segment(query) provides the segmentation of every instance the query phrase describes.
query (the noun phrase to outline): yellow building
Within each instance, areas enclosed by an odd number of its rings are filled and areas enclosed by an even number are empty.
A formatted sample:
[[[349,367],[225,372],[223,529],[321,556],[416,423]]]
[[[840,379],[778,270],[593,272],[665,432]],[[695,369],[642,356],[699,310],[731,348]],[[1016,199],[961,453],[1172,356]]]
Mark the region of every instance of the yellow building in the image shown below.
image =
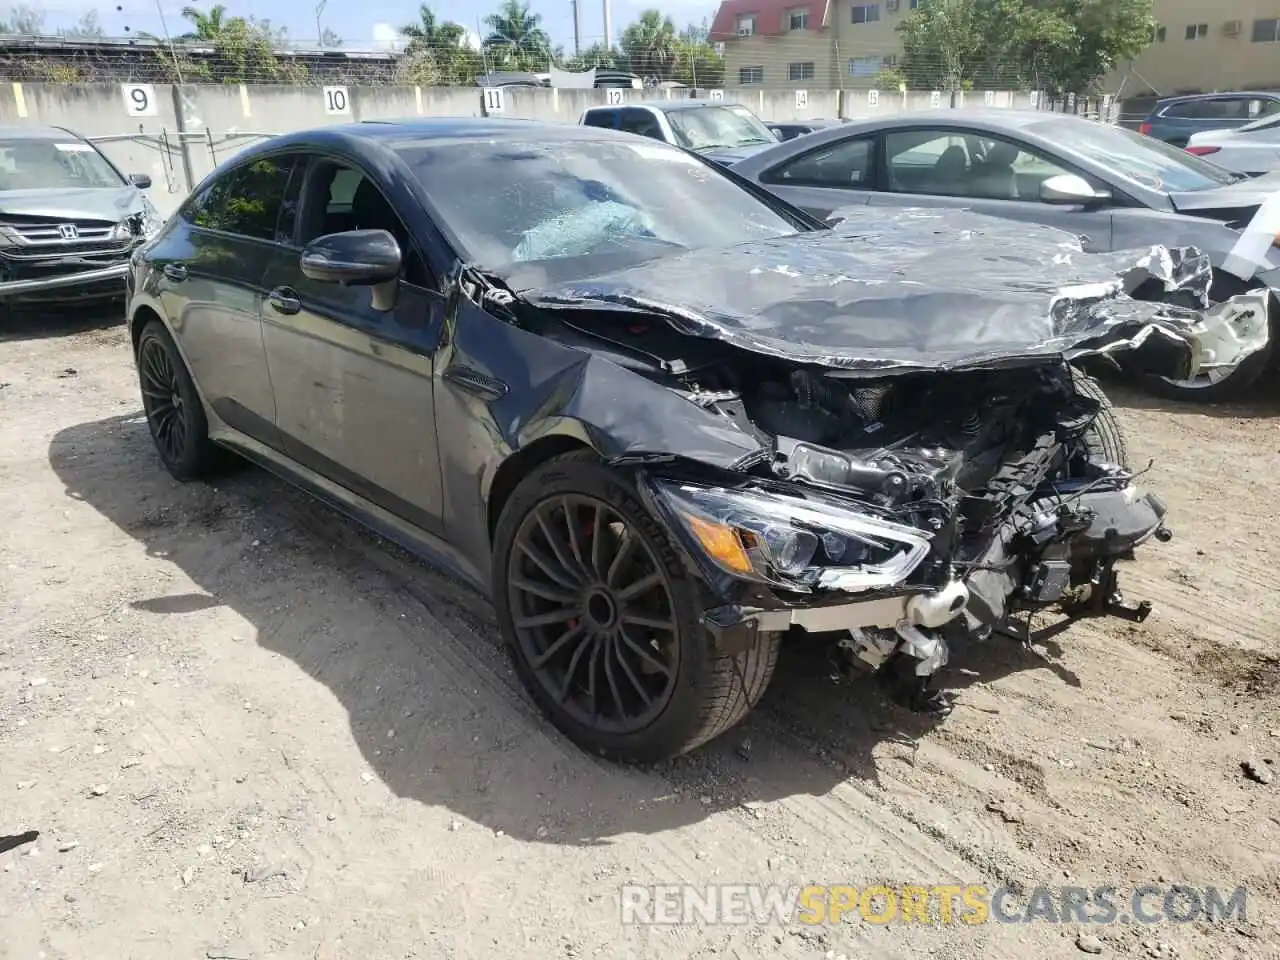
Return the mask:
[[[921,0],[818,0],[802,4],[789,0],[723,0],[711,26],[711,41],[722,45],[726,68],[725,85],[820,89],[866,87],[883,68],[895,66],[902,50],[897,25]],[[1132,63],[1125,64],[1102,81],[1103,91],[1128,96],[1239,89],[1280,89],[1280,0],[1229,0],[1215,5],[1202,0],[1154,0],[1158,26],[1151,46]]]

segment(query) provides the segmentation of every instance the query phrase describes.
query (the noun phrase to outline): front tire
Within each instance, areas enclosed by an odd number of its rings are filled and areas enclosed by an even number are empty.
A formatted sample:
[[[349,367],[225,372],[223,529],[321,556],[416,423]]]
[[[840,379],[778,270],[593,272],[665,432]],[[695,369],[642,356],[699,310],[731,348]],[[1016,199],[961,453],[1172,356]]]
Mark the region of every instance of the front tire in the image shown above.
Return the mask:
[[[666,530],[646,510],[629,480],[588,453],[573,453],[548,462],[523,479],[503,508],[494,538],[493,591],[500,625],[520,680],[553,724],[580,748],[620,760],[650,764],[690,751],[739,723],[762,696],[776,665],[779,635],[761,633],[750,651],[735,657],[718,653],[700,619],[704,588],[687,572]]]
[[[217,458],[217,448],[208,437],[208,423],[197,391],[178,350],[166,328],[159,320],[151,319],[144,327],[139,337],[136,354],[136,361],[145,415],[160,459],[174,478],[184,482],[201,478],[211,473]]]
[[[1121,424],[1115,413],[1114,406],[1097,380],[1073,366],[1071,371],[1076,394],[1099,402],[1099,411],[1084,436],[1084,442],[1090,454],[1126,470],[1130,470],[1127,440]]]

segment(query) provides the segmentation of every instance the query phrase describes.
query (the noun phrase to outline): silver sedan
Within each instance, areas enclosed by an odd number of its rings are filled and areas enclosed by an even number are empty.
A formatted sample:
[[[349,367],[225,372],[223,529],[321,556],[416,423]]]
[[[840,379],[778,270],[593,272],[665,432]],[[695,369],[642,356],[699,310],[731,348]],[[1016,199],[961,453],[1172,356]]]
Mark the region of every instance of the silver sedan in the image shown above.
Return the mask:
[[[849,122],[772,146],[731,166],[733,171],[815,215],[826,218],[842,207],[859,204],[919,207],[960,207],[999,217],[1061,227],[1084,236],[1089,249],[1118,250],[1159,244],[1198,247],[1209,255],[1216,272],[1212,292],[1217,299],[1262,286],[1280,288],[1280,173],[1250,179],[1164,143],[1121,128],[1061,114],[986,109],[921,111],[880,119]],[[1275,330],[1271,345],[1234,367],[1216,367],[1205,357],[1201,375],[1189,382],[1143,377],[1154,391],[1180,399],[1221,400],[1250,385],[1273,365]]]

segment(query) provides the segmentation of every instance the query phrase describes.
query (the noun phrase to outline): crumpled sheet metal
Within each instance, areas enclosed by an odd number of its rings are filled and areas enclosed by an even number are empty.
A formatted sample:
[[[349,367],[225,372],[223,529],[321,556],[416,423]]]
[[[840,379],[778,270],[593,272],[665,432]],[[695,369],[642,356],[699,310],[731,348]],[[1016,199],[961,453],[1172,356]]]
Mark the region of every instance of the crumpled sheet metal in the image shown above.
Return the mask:
[[[657,313],[683,334],[726,341],[750,351],[852,372],[872,373],[987,367],[1042,356],[1079,356],[1134,348],[1155,334],[1184,346],[1190,370],[1169,371],[1169,376],[1187,376],[1208,353],[1220,365],[1234,364],[1266,344],[1269,296],[1255,296],[1233,310],[1209,308],[1211,273],[1208,257],[1190,248],[1087,254],[1079,237],[1056,228],[1010,221],[961,210],[894,209],[858,206],[836,212],[845,219],[831,230],[692,252],[545,289],[518,291],[534,307],[636,310]],[[1165,296],[1186,302],[1184,306],[1131,297],[1146,281],[1155,281]]]

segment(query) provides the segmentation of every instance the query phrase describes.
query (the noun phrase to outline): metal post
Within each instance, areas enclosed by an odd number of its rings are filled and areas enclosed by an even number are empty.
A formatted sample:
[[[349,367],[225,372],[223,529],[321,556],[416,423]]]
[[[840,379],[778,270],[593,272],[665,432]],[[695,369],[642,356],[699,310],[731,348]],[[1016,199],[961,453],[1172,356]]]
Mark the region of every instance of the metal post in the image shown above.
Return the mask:
[[[177,139],[181,157],[185,182],[187,191],[193,189],[196,183],[186,139],[183,135],[186,130],[186,114],[183,101],[184,96],[183,87],[174,84],[171,88],[177,131]]]
[[[574,53],[575,57],[580,55],[581,49],[580,38],[581,40],[581,27],[579,5],[579,0],[570,0],[573,23]]]

